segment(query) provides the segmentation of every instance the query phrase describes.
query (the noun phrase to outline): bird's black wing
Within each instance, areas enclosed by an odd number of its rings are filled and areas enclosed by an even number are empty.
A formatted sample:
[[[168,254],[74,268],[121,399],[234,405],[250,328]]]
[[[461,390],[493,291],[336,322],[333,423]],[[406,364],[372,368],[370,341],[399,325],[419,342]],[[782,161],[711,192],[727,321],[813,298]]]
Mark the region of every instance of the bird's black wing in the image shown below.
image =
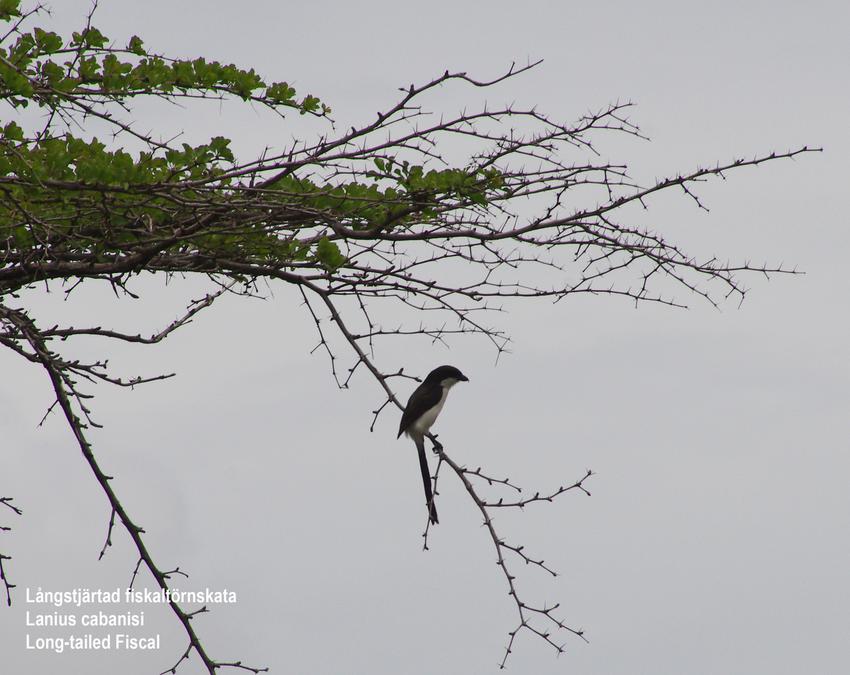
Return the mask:
[[[442,395],[442,388],[439,384],[435,385],[424,381],[412,394],[409,399],[402,416],[399,428],[398,437],[403,433],[420,417],[428,410],[438,404]]]

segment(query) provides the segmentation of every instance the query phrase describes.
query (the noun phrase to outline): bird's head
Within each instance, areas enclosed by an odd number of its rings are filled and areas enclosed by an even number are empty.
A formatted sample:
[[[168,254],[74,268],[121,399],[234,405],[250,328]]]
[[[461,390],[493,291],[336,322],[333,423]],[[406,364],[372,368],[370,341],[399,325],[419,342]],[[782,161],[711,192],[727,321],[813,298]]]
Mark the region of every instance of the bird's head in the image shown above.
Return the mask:
[[[449,388],[462,381],[468,381],[468,379],[460,370],[453,366],[447,365],[443,365],[432,370],[427,377],[425,381],[430,383],[439,384],[445,388]]]

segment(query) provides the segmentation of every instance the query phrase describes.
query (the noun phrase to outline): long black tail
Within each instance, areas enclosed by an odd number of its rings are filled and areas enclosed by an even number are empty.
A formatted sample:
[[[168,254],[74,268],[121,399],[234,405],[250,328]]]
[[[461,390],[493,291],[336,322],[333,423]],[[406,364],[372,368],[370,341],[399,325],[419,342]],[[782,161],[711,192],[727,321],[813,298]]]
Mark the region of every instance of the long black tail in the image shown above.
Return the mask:
[[[426,499],[426,504],[429,508],[429,516],[431,524],[436,524],[439,522],[433,497],[432,488],[431,477],[427,459],[424,441],[424,437],[418,436],[413,438],[416,444],[419,456],[421,472]]]

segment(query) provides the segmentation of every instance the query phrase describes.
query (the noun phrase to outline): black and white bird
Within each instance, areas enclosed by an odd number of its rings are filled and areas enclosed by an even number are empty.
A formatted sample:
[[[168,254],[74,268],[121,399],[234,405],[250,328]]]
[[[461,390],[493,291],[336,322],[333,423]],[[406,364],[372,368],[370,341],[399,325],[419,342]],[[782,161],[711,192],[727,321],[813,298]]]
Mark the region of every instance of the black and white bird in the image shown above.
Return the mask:
[[[435,524],[439,522],[433,498],[430,472],[425,451],[424,438],[436,420],[444,405],[449,391],[456,383],[469,380],[461,371],[452,366],[446,365],[435,368],[416,389],[409,398],[401,419],[397,438],[404,433],[414,441],[418,451],[421,471],[430,521]]]

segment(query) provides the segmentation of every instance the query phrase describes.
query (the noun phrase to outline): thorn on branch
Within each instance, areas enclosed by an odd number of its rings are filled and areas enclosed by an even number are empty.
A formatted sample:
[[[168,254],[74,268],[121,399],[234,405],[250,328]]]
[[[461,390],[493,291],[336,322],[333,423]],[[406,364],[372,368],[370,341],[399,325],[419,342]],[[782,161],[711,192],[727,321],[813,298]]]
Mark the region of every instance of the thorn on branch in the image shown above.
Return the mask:
[[[108,528],[106,539],[98,557],[98,560],[101,560],[104,556],[107,548],[112,546],[112,534],[115,522],[116,510],[112,508]],[[108,480],[112,477],[104,477]]]

